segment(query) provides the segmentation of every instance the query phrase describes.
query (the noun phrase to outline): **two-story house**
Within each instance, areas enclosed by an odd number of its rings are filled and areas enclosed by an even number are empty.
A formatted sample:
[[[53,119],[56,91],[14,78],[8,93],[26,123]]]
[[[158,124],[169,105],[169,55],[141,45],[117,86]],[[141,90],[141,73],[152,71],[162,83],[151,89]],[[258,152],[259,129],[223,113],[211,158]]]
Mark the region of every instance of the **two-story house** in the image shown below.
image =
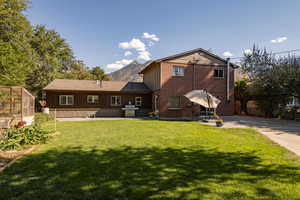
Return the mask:
[[[197,49],[156,60],[150,62],[142,72],[144,82],[152,91],[152,101],[153,109],[159,112],[160,118],[190,118],[194,115],[198,115],[202,109],[206,109],[201,106],[194,104],[184,97],[185,94],[193,90],[199,90],[204,89],[216,97],[221,100],[221,102],[217,109],[217,113],[221,115],[234,115],[234,70],[236,66],[217,56],[203,49]]]
[[[194,116],[199,115],[200,111],[206,109],[201,106],[191,102],[184,95],[193,90],[204,89],[222,101],[217,108],[217,113],[221,115],[230,115],[234,114],[234,70],[236,66],[217,56],[203,49],[197,49],[152,61],[139,73],[143,76],[143,82],[136,83],[132,82],[105,81],[81,80],[68,80],[56,79],[43,89],[46,97],[46,101],[51,113],[55,110],[58,117],[80,117],[95,116],[99,117],[110,116],[120,117],[125,115],[122,109],[129,102],[139,108],[137,112],[137,116],[145,116],[148,112],[155,111],[158,113],[160,118],[171,119],[171,118],[182,119],[190,119]]]

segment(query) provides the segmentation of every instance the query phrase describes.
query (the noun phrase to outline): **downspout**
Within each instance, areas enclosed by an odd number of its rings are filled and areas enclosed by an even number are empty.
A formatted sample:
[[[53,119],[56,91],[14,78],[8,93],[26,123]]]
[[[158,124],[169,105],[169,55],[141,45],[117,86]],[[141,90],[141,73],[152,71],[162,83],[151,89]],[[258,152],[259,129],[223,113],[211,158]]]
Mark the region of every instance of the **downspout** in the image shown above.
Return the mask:
[[[196,89],[195,88],[195,65],[193,62],[193,69],[192,84],[192,90]],[[192,114],[191,118],[193,121],[194,117],[194,104],[195,103],[191,102],[191,114]]]
[[[227,96],[227,103],[229,103],[230,99],[230,94],[229,96],[230,90],[230,58],[227,58],[227,92],[226,90],[227,94],[226,92]]]
[[[195,88],[195,64],[193,64],[193,79],[192,90],[196,89]]]

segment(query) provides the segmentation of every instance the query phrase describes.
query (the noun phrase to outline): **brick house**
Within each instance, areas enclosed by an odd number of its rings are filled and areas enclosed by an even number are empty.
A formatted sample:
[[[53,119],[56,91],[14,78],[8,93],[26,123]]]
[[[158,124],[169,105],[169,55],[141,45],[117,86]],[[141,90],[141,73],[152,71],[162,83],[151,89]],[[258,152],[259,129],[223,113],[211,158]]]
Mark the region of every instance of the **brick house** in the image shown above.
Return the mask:
[[[153,91],[152,95],[153,109],[159,112],[160,118],[185,118],[189,119],[193,116],[198,115],[204,108],[198,105],[194,105],[186,98],[183,95],[193,90],[205,89],[214,96],[221,100],[221,102],[217,109],[217,113],[220,115],[234,115],[234,69],[238,67],[217,56],[207,51],[200,48],[153,61],[148,64],[141,72],[145,84]]]
[[[236,66],[217,56],[203,49],[196,49],[167,57],[151,61],[140,73],[143,77],[143,82],[94,81],[92,80],[69,80],[57,79],[44,88],[47,104],[51,113],[55,108],[58,117],[76,117],[97,116],[101,117],[124,116],[122,109],[129,101],[138,107],[137,116],[144,116],[151,111],[157,111],[162,119],[169,119],[173,118],[180,119],[189,119],[198,115],[205,108],[190,102],[184,95],[193,90],[204,89],[221,100],[221,102],[217,109],[217,113],[221,115],[230,115],[234,114],[234,70]]]

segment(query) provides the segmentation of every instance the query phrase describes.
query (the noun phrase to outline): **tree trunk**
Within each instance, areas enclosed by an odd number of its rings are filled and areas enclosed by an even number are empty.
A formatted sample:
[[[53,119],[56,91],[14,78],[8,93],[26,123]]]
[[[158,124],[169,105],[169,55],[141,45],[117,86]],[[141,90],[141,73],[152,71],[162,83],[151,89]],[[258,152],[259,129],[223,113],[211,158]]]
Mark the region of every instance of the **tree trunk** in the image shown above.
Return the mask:
[[[241,105],[240,104],[241,108],[241,112],[243,112],[247,115],[248,115],[247,106],[247,102],[249,101],[245,100],[240,101]]]

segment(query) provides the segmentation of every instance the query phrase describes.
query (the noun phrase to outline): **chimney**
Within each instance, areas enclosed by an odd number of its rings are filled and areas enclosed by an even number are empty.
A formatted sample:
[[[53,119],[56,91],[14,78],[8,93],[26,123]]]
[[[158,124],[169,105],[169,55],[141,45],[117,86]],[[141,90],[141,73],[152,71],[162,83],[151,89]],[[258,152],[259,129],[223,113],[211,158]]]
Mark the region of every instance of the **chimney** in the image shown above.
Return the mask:
[[[102,81],[100,80],[96,80],[96,84],[100,86],[101,88],[102,86]]]

